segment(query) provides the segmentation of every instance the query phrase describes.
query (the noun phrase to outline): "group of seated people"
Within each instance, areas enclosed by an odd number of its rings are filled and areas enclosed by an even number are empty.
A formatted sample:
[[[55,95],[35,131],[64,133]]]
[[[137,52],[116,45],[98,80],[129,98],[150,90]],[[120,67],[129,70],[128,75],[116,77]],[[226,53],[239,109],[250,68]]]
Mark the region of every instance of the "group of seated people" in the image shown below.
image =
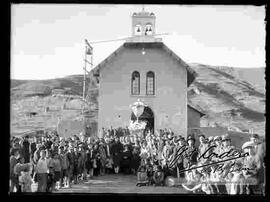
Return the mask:
[[[242,186],[239,182],[243,182],[250,177],[260,178],[258,175],[263,167],[263,159],[261,154],[264,153],[259,145],[260,140],[259,136],[252,136],[249,145],[243,145],[244,148],[234,148],[228,135],[209,137],[208,138],[203,134],[198,135],[200,143],[198,147],[195,146],[196,139],[194,135],[190,135],[186,138],[167,129],[159,130],[155,132],[148,130],[142,135],[132,134],[125,128],[120,128],[114,129],[103,129],[103,133],[98,137],[80,135],[76,135],[66,138],[61,137],[55,132],[31,139],[27,137],[21,138],[12,138],[11,142],[10,173],[10,190],[18,192],[31,191],[31,182],[37,182],[37,192],[49,192],[72,186],[72,184],[82,183],[87,180],[99,175],[123,173],[137,175],[137,186],[153,185],[154,186],[170,186],[173,180],[174,185],[181,186],[189,192],[196,192],[210,194],[245,194],[251,194],[253,190],[253,186],[246,183]],[[229,158],[228,155],[221,155],[232,150],[250,153],[250,155],[236,160],[228,160],[222,167],[212,163]],[[236,169],[232,171],[228,168],[235,167],[241,167],[246,166],[252,167],[252,169]],[[233,181],[237,182],[229,185],[228,183]],[[217,155],[209,155],[214,152]],[[239,190],[236,186],[240,186]]]

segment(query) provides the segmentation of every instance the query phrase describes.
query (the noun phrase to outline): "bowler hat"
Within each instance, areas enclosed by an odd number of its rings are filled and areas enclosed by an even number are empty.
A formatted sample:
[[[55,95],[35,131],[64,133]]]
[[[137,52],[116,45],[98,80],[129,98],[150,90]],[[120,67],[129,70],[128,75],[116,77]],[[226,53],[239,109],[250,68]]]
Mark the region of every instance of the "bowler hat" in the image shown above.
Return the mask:
[[[191,135],[190,134],[187,138],[187,141],[191,140],[195,141],[195,138]]]
[[[245,142],[242,146],[242,150],[243,149],[251,147],[254,147],[254,143],[250,141],[247,141],[249,142]]]

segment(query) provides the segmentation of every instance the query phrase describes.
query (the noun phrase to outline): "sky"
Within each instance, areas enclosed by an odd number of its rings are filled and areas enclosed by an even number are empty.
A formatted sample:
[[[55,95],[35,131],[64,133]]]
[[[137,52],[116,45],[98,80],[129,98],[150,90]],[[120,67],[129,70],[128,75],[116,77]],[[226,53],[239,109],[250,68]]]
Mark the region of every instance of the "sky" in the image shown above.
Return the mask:
[[[85,38],[90,42],[103,40],[118,39],[131,36],[131,15],[142,10],[142,5],[96,4],[13,4],[11,8],[11,62],[10,73],[12,79],[46,79],[62,77],[75,74],[83,74],[85,43]],[[265,67],[265,7],[261,6],[187,5],[147,5],[143,5],[146,11],[153,12],[156,16],[156,33],[170,33],[161,37],[163,42],[187,63],[198,63],[211,65],[252,68],[257,67]],[[125,42],[123,40],[110,42],[93,44],[93,59],[94,67],[98,64]]]

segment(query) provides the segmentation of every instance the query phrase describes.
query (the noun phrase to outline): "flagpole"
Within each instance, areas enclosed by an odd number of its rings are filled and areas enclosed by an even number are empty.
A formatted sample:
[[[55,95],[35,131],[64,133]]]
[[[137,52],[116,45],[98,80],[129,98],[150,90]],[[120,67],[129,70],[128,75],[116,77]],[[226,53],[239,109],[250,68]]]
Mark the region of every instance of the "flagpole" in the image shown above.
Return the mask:
[[[90,108],[90,98],[88,103],[87,101],[86,98],[86,81],[87,63],[90,63],[90,70],[88,73],[89,79],[89,83],[91,78],[91,76],[90,76],[93,65],[93,49],[89,42],[85,38],[85,48],[84,69],[84,73],[83,90],[83,98],[84,104],[87,103],[89,106],[89,110]],[[86,120],[85,113],[84,115],[83,113],[84,125],[84,133],[86,136]],[[87,59],[87,55],[90,55],[91,58],[90,59],[91,62],[88,61]],[[84,109],[83,112],[84,113]]]
[[[85,94],[86,80],[86,67],[87,53],[87,46],[85,46],[85,54],[84,58],[85,56],[84,62],[85,60],[84,67],[84,72],[83,87],[83,100],[85,100]]]

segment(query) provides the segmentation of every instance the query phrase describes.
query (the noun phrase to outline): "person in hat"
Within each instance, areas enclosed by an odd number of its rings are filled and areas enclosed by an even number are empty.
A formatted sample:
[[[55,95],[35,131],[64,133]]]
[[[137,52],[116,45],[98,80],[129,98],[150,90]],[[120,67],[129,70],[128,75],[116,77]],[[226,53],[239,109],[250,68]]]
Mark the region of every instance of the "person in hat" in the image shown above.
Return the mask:
[[[177,166],[179,170],[183,170],[184,168],[184,159],[182,155],[179,158],[179,153],[181,153],[185,147],[186,145],[185,138],[181,136],[180,135],[177,139],[177,144],[174,148],[173,155],[172,155],[173,157],[170,162],[174,160],[175,157],[178,157],[175,166],[176,164],[176,168]],[[180,173],[180,177],[184,177],[185,172],[181,172],[183,173]]]
[[[212,146],[214,141],[214,137],[213,136],[209,136],[208,139],[209,146]]]
[[[209,144],[204,134],[200,134],[199,137],[200,144],[198,148],[198,159],[199,157],[198,161],[201,161],[199,162],[204,163],[208,160],[210,160],[205,158],[204,158],[201,156],[206,154],[208,157],[209,151],[208,153],[209,145]]]
[[[264,141],[260,138],[258,134],[251,134],[250,137],[250,141],[254,143],[254,149],[256,154],[259,159],[260,157],[260,159],[263,163],[264,159],[266,150],[265,145],[265,141]]]
[[[71,182],[73,178],[73,172],[75,164],[75,157],[74,150],[73,146],[69,146],[67,154],[67,159],[68,163],[67,172],[68,176],[67,179],[67,183],[66,187],[69,188],[71,187]]]
[[[195,146],[195,138],[191,135],[190,134],[187,138],[187,143],[188,145],[186,147],[186,152],[185,150],[184,154],[186,157],[184,159],[184,167],[187,168],[191,165],[197,163],[198,150]]]
[[[248,141],[250,142],[245,142],[242,146],[242,150],[243,148],[244,152],[249,154],[248,156],[244,157],[243,162],[243,173],[245,180],[244,190],[246,193],[247,194],[254,194],[253,190],[256,186],[258,183],[258,172],[260,169],[262,165],[261,164],[256,156],[256,154],[254,148],[255,145],[254,142]],[[254,183],[252,183],[251,185],[250,181]],[[256,182],[255,184],[254,181]]]
[[[227,152],[225,151],[229,151],[229,150],[234,148],[235,147],[231,145],[231,140],[229,136],[230,135],[226,133],[226,134],[222,136],[223,150],[223,151]]]
[[[257,180],[258,178],[258,186],[260,186],[259,190],[262,190],[262,194],[264,194],[265,186],[265,163],[264,165],[266,150],[265,140],[262,138],[257,134],[252,134],[250,138],[250,141],[254,143],[254,151],[256,155],[257,160],[258,158],[258,163],[262,164],[261,165],[259,170],[258,171]]]

